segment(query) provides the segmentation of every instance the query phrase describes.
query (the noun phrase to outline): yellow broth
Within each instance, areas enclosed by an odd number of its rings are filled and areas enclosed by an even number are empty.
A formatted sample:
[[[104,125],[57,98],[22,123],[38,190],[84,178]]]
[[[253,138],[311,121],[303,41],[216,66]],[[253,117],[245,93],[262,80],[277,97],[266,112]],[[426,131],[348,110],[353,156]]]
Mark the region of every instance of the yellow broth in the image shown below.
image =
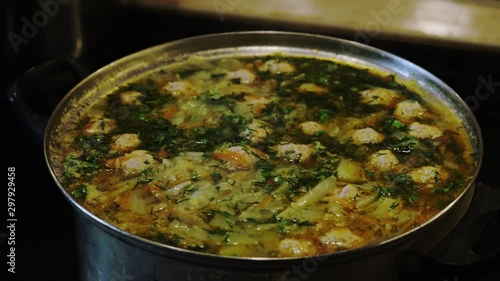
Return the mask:
[[[431,103],[421,94],[396,81],[394,75],[382,75],[372,70],[325,59],[278,55],[227,58],[208,61],[194,56],[186,62],[139,78],[133,83],[121,85],[81,112],[75,129],[65,133],[62,150],[64,162],[60,177],[63,185],[81,205],[107,222],[130,233],[162,243],[185,249],[226,256],[257,257],[292,257],[318,255],[353,249],[380,242],[403,233],[422,224],[449,204],[471,179],[474,159],[469,139],[459,120],[446,107]]]

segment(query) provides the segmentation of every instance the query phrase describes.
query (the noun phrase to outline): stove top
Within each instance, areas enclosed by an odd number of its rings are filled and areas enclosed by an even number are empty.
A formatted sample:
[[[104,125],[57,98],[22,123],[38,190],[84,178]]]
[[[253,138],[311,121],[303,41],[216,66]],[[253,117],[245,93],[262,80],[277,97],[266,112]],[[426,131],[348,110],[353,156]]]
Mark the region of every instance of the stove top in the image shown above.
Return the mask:
[[[44,158],[41,141],[20,120],[8,104],[7,99],[2,99],[0,111],[6,112],[2,127],[7,140],[4,169],[15,168],[15,213],[17,220],[15,226],[15,274],[7,273],[7,266],[2,270],[6,277],[0,280],[30,280],[35,278],[46,280],[78,280],[78,259],[73,224],[73,210],[54,183],[48,171]],[[434,46],[373,38],[370,45],[398,55],[426,69],[444,81],[468,102],[482,129],[485,151],[483,166],[478,178],[476,195],[468,215],[473,216],[485,208],[485,202],[492,198],[498,198],[500,187],[500,179],[496,162],[500,155],[495,138],[500,122],[500,74],[497,69],[500,56],[500,52],[460,49],[454,47]],[[219,32],[247,30],[269,30],[304,31],[353,40],[352,36],[312,30],[302,27],[236,22],[226,22],[178,13],[167,13],[158,11],[133,9],[123,11],[113,24],[113,32],[104,40],[95,43],[95,48],[82,53],[78,59],[92,71],[123,56],[160,43],[191,36]],[[500,249],[500,200],[497,200],[491,211],[483,215],[485,221],[480,230],[471,232],[477,225],[461,224],[427,255],[420,257],[405,257],[398,262],[400,280],[425,281],[500,280],[500,256],[495,249]],[[11,70],[10,75],[1,83],[4,94],[12,82],[31,66],[43,61],[40,56],[27,51],[17,53],[5,59]],[[38,101],[37,105],[42,113],[48,114],[59,99],[53,97],[50,101]],[[7,237],[10,233],[5,227],[0,232],[0,245],[6,250],[1,253],[8,253]],[[455,253],[469,250],[469,260],[454,260]],[[461,243],[472,240],[476,242],[469,249]],[[61,98],[69,88],[57,93]],[[477,253],[484,254],[482,259],[477,257]],[[5,265],[6,254],[2,254],[3,259]],[[4,189],[3,196],[7,195],[7,189]]]

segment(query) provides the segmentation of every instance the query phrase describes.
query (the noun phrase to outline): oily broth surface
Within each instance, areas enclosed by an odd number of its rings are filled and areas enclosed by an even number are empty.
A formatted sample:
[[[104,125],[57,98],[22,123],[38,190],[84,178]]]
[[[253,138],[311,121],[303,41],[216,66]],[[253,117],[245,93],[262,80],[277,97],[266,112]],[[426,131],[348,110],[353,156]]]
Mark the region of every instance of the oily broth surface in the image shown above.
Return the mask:
[[[136,235],[177,247],[220,255],[250,257],[283,257],[306,256],[338,252],[380,242],[403,233],[425,222],[453,200],[472,178],[473,156],[465,130],[451,112],[434,104],[430,105],[419,95],[396,81],[393,75],[383,76],[369,70],[332,61],[275,54],[270,56],[229,58],[211,61],[193,57],[185,63],[150,74],[107,95],[83,112],[75,129],[67,133],[64,148],[61,181],[74,198],[87,209],[112,225]]]

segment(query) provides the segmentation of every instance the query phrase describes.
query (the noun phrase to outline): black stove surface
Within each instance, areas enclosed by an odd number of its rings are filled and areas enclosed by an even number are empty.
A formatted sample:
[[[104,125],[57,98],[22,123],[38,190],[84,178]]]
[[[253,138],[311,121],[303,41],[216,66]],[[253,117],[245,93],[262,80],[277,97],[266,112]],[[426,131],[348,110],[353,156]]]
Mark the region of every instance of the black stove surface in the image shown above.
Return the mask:
[[[15,226],[15,275],[7,272],[8,265],[2,268],[3,280],[78,280],[78,264],[73,225],[73,211],[51,178],[44,159],[41,140],[35,137],[8,104],[5,93],[14,80],[30,67],[48,59],[21,49],[18,54],[11,54],[6,50],[7,79],[1,82],[4,96],[1,101],[1,110],[4,114],[2,130],[7,142],[4,146],[4,169],[15,168],[15,216],[17,220]],[[483,166],[478,178],[478,193],[486,189],[498,193],[500,186],[498,163],[500,151],[496,137],[500,128],[500,74],[498,67],[500,60],[500,51],[465,49],[456,49],[452,46],[431,46],[400,41],[380,40],[373,38],[371,45],[398,55],[426,69],[441,79],[468,101],[482,129],[485,151]],[[268,23],[246,22],[220,22],[217,17],[201,17],[178,13],[135,9],[125,10],[113,23],[114,32],[78,59],[92,71],[121,57],[147,47],[181,38],[217,32],[251,30],[272,30],[302,31],[344,38],[352,40],[354,36],[326,31],[317,32],[312,27],[296,26],[281,26]],[[454,253],[449,251],[454,240],[459,240],[462,235],[458,233],[450,236],[428,256],[402,260],[399,273],[400,280],[423,281],[500,280],[500,255],[497,254],[469,265],[454,265],[450,258]],[[489,227],[485,228],[473,249],[478,252],[490,253],[492,248],[500,249],[500,212],[491,215]],[[0,237],[2,252],[2,264],[6,264],[10,250],[8,244],[9,229],[0,227]],[[38,101],[37,106],[42,113],[49,114],[58,99],[50,101]],[[3,204],[3,213],[7,213],[7,205]],[[8,195],[6,186],[1,196]],[[473,202],[483,203],[484,197]],[[1,223],[7,226],[8,222],[4,218]],[[69,89],[62,89],[61,96]]]

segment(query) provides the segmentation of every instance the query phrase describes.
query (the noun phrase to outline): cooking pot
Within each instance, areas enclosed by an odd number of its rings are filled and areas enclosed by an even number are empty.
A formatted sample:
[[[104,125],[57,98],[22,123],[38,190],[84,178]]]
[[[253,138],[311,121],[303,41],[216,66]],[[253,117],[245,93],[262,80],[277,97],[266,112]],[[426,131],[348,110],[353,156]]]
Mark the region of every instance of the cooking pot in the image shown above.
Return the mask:
[[[81,280],[159,280],[324,280],[334,279],[345,280],[397,280],[396,261],[403,255],[421,255],[446,236],[461,220],[469,207],[474,194],[476,178],[482,163],[483,147],[480,129],[474,116],[460,96],[440,80],[425,70],[412,63],[394,55],[359,43],[330,37],[300,33],[265,31],[215,34],[188,38],[149,48],[118,60],[96,71],[80,82],[65,95],[50,116],[44,134],[44,150],[47,164],[55,181],[66,198],[74,208]],[[180,62],[192,55],[213,59],[236,55],[263,55],[275,52],[329,58],[395,75],[399,82],[412,85],[417,89],[451,109],[459,118],[469,136],[476,155],[472,177],[459,196],[439,213],[423,224],[401,235],[374,245],[333,254],[303,258],[263,258],[218,256],[181,249],[151,241],[125,232],[105,222],[79,205],[63,187],[55,172],[59,164],[55,159],[59,148],[54,136],[64,134],[65,128],[85,105],[91,103],[103,94],[111,92],[116,86],[135,80],[143,74],[163,68],[171,63]]]

